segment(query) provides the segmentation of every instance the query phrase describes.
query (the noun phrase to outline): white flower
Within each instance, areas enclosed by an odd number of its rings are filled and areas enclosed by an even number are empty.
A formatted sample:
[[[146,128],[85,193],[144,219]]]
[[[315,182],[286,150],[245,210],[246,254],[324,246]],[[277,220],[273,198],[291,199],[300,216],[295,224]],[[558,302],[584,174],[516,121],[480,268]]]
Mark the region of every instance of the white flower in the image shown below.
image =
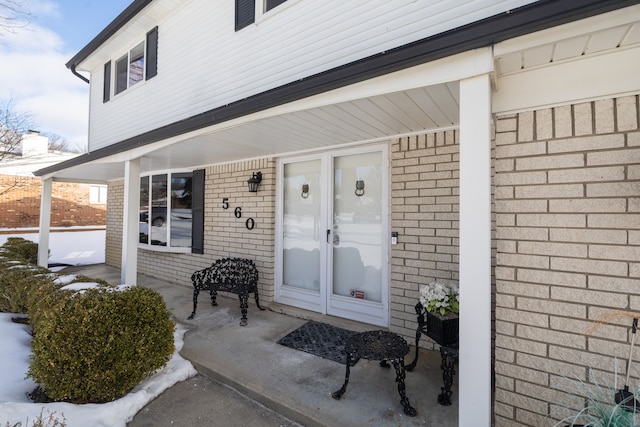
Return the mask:
[[[454,284],[448,284],[437,282],[432,282],[421,287],[420,292],[420,302],[425,309],[429,312],[438,312],[444,315],[448,312],[458,312],[459,308],[458,298],[459,292],[458,286]]]

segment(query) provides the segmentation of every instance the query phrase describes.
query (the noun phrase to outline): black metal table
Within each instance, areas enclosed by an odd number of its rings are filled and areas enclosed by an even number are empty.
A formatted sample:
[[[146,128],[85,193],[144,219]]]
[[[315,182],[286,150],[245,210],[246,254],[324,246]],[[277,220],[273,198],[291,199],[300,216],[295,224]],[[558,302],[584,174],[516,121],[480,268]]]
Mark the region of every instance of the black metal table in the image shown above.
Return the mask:
[[[395,368],[398,391],[400,395],[405,415],[414,416],[418,413],[410,404],[405,391],[405,374],[404,357],[409,351],[409,345],[403,338],[396,334],[386,331],[370,331],[356,334],[347,340],[345,344],[346,360],[345,364],[346,366],[345,381],[342,387],[337,391],[331,394],[334,399],[339,400],[345,392],[349,380],[351,363],[360,357],[371,360],[380,360],[380,366],[385,367],[389,367],[387,362],[391,362]]]

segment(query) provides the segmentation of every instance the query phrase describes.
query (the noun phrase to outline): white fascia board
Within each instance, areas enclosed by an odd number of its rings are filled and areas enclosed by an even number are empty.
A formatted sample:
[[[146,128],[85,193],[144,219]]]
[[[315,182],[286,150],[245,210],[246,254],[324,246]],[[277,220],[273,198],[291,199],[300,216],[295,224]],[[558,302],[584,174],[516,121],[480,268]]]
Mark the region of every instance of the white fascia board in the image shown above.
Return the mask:
[[[619,49],[614,52],[542,67],[500,77],[498,81],[498,90],[493,94],[492,107],[493,113],[510,113],[557,106],[569,103],[582,102],[631,94],[640,93],[640,80],[637,75],[640,68],[640,47],[628,49]]]
[[[558,26],[537,32],[517,37],[498,43],[494,47],[494,56],[499,57],[508,54],[572,38],[618,26],[632,23],[638,21],[640,14],[640,5],[635,5],[629,7]]]

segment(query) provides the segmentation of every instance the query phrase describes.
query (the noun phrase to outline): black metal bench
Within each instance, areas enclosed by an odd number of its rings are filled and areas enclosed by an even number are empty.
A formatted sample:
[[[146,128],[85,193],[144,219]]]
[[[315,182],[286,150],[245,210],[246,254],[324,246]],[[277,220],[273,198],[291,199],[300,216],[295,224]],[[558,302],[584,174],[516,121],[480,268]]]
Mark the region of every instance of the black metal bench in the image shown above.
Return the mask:
[[[224,291],[237,294],[239,297],[242,316],[240,326],[247,326],[248,294],[253,293],[255,298],[256,304],[260,310],[265,310],[259,305],[258,282],[258,271],[253,261],[248,259],[238,258],[224,258],[215,261],[210,267],[194,272],[191,278],[194,287],[193,300],[193,311],[188,319],[193,319],[196,313],[198,295],[201,290],[209,290],[211,297],[211,305],[216,306],[217,291]]]

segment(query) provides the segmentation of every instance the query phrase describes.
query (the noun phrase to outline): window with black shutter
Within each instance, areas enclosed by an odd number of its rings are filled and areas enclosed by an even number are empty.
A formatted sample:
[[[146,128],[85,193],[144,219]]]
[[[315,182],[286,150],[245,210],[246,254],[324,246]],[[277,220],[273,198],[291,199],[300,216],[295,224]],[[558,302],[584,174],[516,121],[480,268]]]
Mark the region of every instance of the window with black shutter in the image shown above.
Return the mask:
[[[243,28],[255,22],[255,0],[235,0],[236,11],[235,22],[235,30],[238,31]]]

